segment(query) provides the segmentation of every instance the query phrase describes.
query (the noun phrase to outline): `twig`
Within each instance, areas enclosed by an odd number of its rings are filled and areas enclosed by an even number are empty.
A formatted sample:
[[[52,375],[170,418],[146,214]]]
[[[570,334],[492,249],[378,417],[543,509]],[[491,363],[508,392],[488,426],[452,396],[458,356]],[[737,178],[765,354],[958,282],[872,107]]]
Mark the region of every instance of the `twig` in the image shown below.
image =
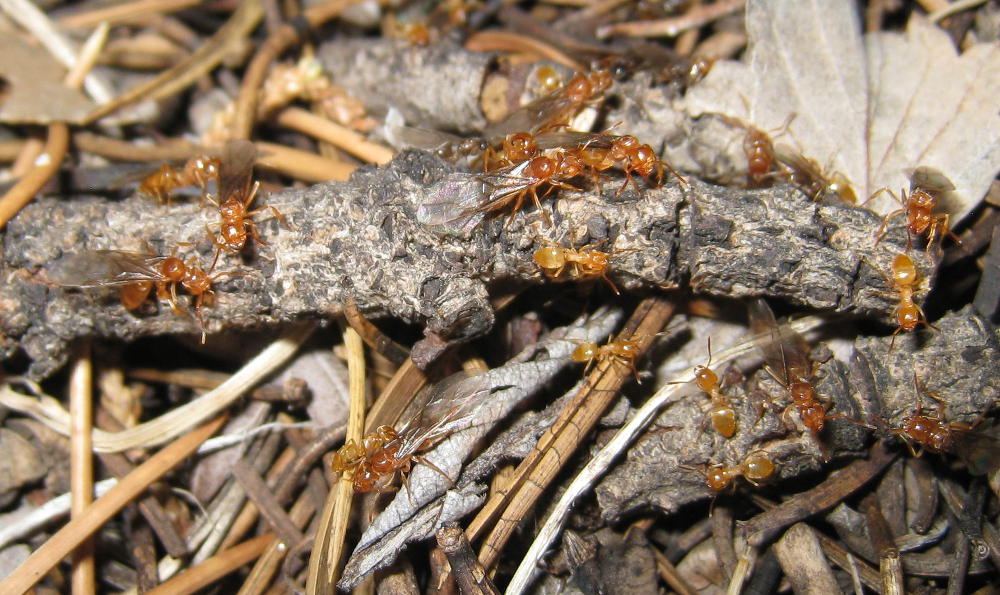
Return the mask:
[[[451,573],[458,585],[463,595],[491,595],[500,593],[476,557],[462,529],[456,526],[441,528],[437,533],[437,541],[438,545],[447,557],[451,569]]]
[[[221,427],[226,418],[220,417],[178,439],[151,457],[90,506],[86,514],[72,520],[53,535],[20,566],[0,583],[0,593],[22,593],[30,588],[84,540],[88,538],[124,506],[145,490],[148,486],[180,463],[196,450],[199,445]]]
[[[244,73],[239,95],[236,102],[233,124],[233,139],[249,139],[252,131],[256,109],[259,89],[263,83],[270,65],[279,55],[299,39],[303,32],[287,23],[274,33],[270,35],[254,56]],[[338,16],[345,9],[360,0],[332,0],[307,8],[302,15],[302,22],[311,27],[316,27],[325,22]],[[301,27],[302,23],[296,23]]]
[[[379,144],[365,139],[362,135],[346,127],[301,108],[289,107],[278,112],[274,118],[277,124],[309,135],[341,149],[365,161],[382,165],[386,164],[393,158],[395,151]]]
[[[899,550],[894,543],[892,531],[881,510],[880,501],[883,500],[873,493],[868,495],[863,501],[861,505],[865,513],[871,545],[879,558],[883,595],[900,595],[904,594],[903,585],[903,574]]]
[[[354,492],[350,471],[345,471],[329,495],[321,516],[309,564],[307,594],[334,593],[340,570],[341,559],[346,545],[345,540]],[[366,403],[365,396],[365,369],[363,341],[353,328],[348,327],[343,332],[344,342],[348,356],[350,407],[348,420],[347,439],[360,444],[364,436]]]
[[[135,162],[179,161],[209,153],[208,149],[182,139],[164,139],[153,145],[146,146],[138,145],[134,143],[100,135],[85,131],[81,131],[73,133],[73,143],[78,150],[96,154],[106,158],[118,161]]]
[[[615,35],[623,35],[635,37],[670,36],[675,36],[687,30],[700,27],[728,14],[738,11],[744,7],[746,0],[719,0],[713,3],[696,6],[680,17],[657,20],[640,21],[614,24],[598,28],[597,34],[600,39]]]
[[[871,450],[868,459],[855,461],[844,468],[834,473],[824,482],[817,487],[790,498],[774,509],[760,514],[745,523],[740,530],[751,545],[758,546],[763,544],[784,527],[834,506],[873,478],[895,459],[895,454],[887,449],[880,441]]]
[[[464,48],[470,51],[481,52],[503,51],[512,52],[529,52],[577,71],[585,70],[584,66],[555,47],[537,39],[509,31],[490,30],[476,32],[465,41]]]
[[[87,341],[79,345],[77,357],[72,369],[69,389],[71,418],[70,443],[71,492],[72,496],[71,519],[77,519],[86,514],[93,500],[93,456],[91,450],[91,435],[93,416],[93,393],[92,389],[93,371],[90,346]],[[96,580],[93,542],[88,539],[81,543],[73,554],[72,587],[73,593],[83,595],[94,593]]]
[[[233,475],[245,491],[281,542],[290,547],[300,542],[304,537],[277,501],[273,494],[258,474],[244,460],[240,460],[234,466],[232,470]]]
[[[52,522],[69,513],[72,494],[68,492],[50,499],[40,506],[25,514],[11,513],[4,524],[0,529],[0,548],[5,548],[13,542],[25,539]],[[103,496],[119,483],[117,478],[109,478],[96,483],[94,487],[94,495],[99,498]]]
[[[488,568],[494,565],[504,545],[522,518],[531,508],[548,485],[603,414],[630,375],[629,366],[610,357],[599,363],[590,375],[584,388],[565,407],[559,418],[541,438],[532,453],[519,464],[511,485],[497,493],[482,509],[466,530],[473,539],[499,514],[498,520],[484,540],[478,559]],[[674,313],[674,303],[662,298],[649,298],[640,304],[618,338],[638,341],[639,345],[636,353],[639,358],[651,345],[656,335],[666,324]],[[531,568],[535,568],[537,558],[531,561]],[[508,593],[513,592],[513,582],[508,587]],[[522,560],[522,567],[528,562],[529,558]]]
[[[277,539],[273,534],[268,533],[249,540],[239,545],[224,551],[200,564],[191,568],[147,593],[146,595],[178,595],[194,592],[213,583],[224,576],[255,559],[270,545]]]
[[[259,141],[256,144],[259,153],[258,164],[263,167],[273,169],[291,177],[309,182],[346,181],[354,171],[356,166],[341,162],[308,152],[290,148],[278,144]]]
[[[408,360],[409,350],[396,342],[383,333],[360,312],[354,299],[349,297],[344,304],[344,314],[347,321],[359,334],[367,345],[397,366],[401,366]]]
[[[280,338],[265,349],[219,387],[184,405],[176,408],[150,421],[119,432],[111,433],[95,429],[93,433],[94,450],[104,452],[118,452],[134,448],[160,445],[184,432],[188,428],[218,414],[253,386],[288,360],[311,334],[315,326],[307,324],[291,328]],[[17,393],[7,384],[0,387],[0,402],[10,407],[31,415],[57,432],[68,435],[69,430],[68,413],[51,397],[42,394],[38,400]]]
[[[927,18],[931,23],[936,23],[955,14],[974,8],[986,2],[986,0],[957,0],[947,4],[943,7],[935,9]]]
[[[58,22],[61,26],[68,27],[89,28],[104,22],[111,24],[128,21],[137,17],[145,17],[152,13],[163,14],[180,11],[200,3],[199,0],[135,0],[132,1],[69,15],[59,18]]]
[[[521,593],[526,589],[536,571],[536,562],[552,543],[576,499],[583,494],[623,451],[652,422],[662,409],[670,405],[682,395],[683,384],[689,382],[695,372],[695,365],[677,374],[672,380],[675,384],[668,383],[653,395],[576,476],[555,505],[520,564],[508,587],[508,593]],[[716,354],[715,359],[720,365],[749,353],[756,348],[756,341],[751,340]],[[821,318],[807,317],[790,324],[797,332],[806,332],[825,323]]]
[[[238,595],[256,595],[265,591],[274,574],[280,567],[288,552],[294,549],[296,545],[290,546],[274,540],[259,558],[241,586]],[[317,509],[313,504],[308,493],[303,493],[292,506],[289,515],[293,523],[298,527],[305,527]]]
[[[696,595],[697,591],[692,588],[677,569],[658,548],[652,547],[651,549],[656,560],[657,569],[662,579],[679,595]]]
[[[801,522],[792,525],[776,543],[773,548],[786,577],[790,581],[795,592],[800,595],[830,595],[842,592],[829,566],[826,562],[820,543],[813,529]]]
[[[63,123],[49,124],[45,147],[45,151],[36,162],[36,166],[30,171],[0,199],[0,230],[4,227],[35,195],[58,170],[67,151],[69,138],[69,130],[67,125]]]
[[[138,500],[137,508],[148,524],[156,534],[167,554],[177,558],[183,557],[188,553],[186,545],[174,528],[170,517],[160,504],[156,497],[152,495],[147,495]],[[102,453],[98,455],[103,465],[116,477],[124,477],[131,473],[134,469],[133,465],[122,455],[114,453]]]
[[[232,45],[247,36],[257,25],[262,15],[262,11],[259,0],[248,0],[240,3],[228,21],[206,42],[190,55],[152,80],[134,87],[113,100],[103,100],[103,105],[86,116],[85,123],[91,123],[147,96],[153,99],[162,99],[177,93],[205,74],[211,71],[223,60]]]

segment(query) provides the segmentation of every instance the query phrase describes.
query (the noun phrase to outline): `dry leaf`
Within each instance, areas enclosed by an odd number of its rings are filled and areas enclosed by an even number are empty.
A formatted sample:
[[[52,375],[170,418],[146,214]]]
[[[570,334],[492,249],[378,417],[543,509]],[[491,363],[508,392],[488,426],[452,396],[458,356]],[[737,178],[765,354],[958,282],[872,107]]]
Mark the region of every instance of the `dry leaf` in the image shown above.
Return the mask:
[[[30,46],[15,35],[5,34],[0,37],[0,75],[9,85],[6,95],[0,101],[0,122],[11,124],[48,124],[54,122],[80,123],[95,106],[81,91],[67,87],[61,80],[65,75],[64,67],[42,49]]]
[[[1000,91],[1000,48],[995,44],[978,44],[959,56],[946,33],[915,14],[905,34],[881,32],[862,37],[855,3],[831,0],[798,3],[770,0],[749,0],[746,21],[750,44],[745,63],[729,61],[718,62],[703,82],[691,88],[685,99],[685,109],[692,117],[712,113],[737,119],[777,136],[776,142],[790,144],[831,174],[839,172],[849,179],[859,197],[867,197],[884,187],[897,192],[909,186],[909,173],[918,166],[930,166],[943,172],[956,187],[960,204],[951,206],[953,216],[962,217],[978,204],[1000,167],[1000,120],[995,99]],[[885,196],[867,205],[884,214],[898,208],[898,204]],[[787,132],[777,133],[787,124]]]
[[[547,352],[547,358],[523,363],[511,363],[456,383],[446,382],[448,391],[456,395],[475,395],[479,405],[473,408],[463,405],[470,414],[464,415],[462,424],[452,427],[453,433],[433,449],[421,455],[453,479],[458,477],[462,464],[481,438],[501,419],[572,361],[568,357],[580,341],[596,341],[607,335],[620,319],[621,312],[604,310],[589,318],[578,320],[571,325],[554,331],[543,341],[528,348],[532,353]],[[365,532],[346,566],[339,587],[346,589],[352,588],[368,574],[391,563],[408,542],[429,537],[445,522],[459,519],[481,503],[480,486],[468,486],[459,490],[452,490],[453,484],[427,465],[417,464],[393,500]]]

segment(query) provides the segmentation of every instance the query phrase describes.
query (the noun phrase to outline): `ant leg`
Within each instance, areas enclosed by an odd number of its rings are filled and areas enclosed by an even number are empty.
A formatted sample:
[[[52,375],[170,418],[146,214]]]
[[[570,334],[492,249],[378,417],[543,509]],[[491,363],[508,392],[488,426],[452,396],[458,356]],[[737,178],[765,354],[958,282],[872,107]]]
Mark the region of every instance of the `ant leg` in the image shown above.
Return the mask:
[[[455,486],[454,480],[438,467],[424,457],[419,455],[415,455],[411,458],[416,461],[425,465],[443,477],[448,482],[451,487]]]
[[[875,245],[878,245],[885,234],[888,223],[891,219],[900,214],[904,214],[907,210],[904,208],[892,212],[885,217],[876,235],[876,240]],[[892,195],[891,190],[889,195]]]
[[[533,185],[530,189],[531,194],[534,204],[540,213],[542,213],[544,219],[549,227],[555,227],[548,213],[542,206],[539,198],[536,191],[537,185]]]
[[[620,295],[620,291],[612,281],[608,277],[606,273],[601,273],[601,278],[608,284],[611,289],[616,295]]]

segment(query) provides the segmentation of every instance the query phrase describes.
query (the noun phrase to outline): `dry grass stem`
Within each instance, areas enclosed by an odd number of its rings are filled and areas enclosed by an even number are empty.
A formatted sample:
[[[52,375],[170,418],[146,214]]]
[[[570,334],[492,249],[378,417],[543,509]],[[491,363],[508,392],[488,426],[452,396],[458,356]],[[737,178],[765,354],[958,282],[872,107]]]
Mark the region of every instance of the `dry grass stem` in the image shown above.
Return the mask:
[[[352,130],[301,108],[291,107],[281,110],[275,117],[275,121],[280,125],[309,135],[326,142],[355,156],[364,161],[381,165],[387,164],[395,154],[393,150],[376,143],[366,140],[363,136]]]

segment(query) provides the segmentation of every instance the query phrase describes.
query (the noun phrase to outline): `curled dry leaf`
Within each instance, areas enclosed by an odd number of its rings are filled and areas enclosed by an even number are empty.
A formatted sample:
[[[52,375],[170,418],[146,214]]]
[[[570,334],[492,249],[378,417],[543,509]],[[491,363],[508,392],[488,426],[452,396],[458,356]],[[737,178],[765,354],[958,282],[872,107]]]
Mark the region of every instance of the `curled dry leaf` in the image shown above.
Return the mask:
[[[957,204],[949,205],[954,218],[962,217],[976,206],[1000,168],[1000,118],[995,99],[1000,91],[1000,48],[995,44],[976,44],[959,55],[947,34],[917,14],[911,20],[905,34],[880,32],[862,37],[857,8],[852,1],[831,0],[797,3],[768,0],[749,0],[746,21],[750,45],[745,62],[719,61],[703,82],[691,88],[683,102],[688,115],[721,114],[775,135],[775,142],[788,144],[820,165],[828,175],[839,173],[847,177],[861,200],[884,187],[896,192],[910,185],[909,174],[920,165],[940,170],[956,187]],[[867,205],[884,214],[898,208],[898,204],[886,195]]]
[[[588,318],[581,318],[570,325],[552,332],[547,339],[528,348],[538,353],[545,350],[546,358],[522,363],[509,363],[486,373],[456,382],[443,381],[451,396],[437,395],[431,400],[461,400],[464,412],[460,423],[452,426],[450,436],[421,456],[451,478],[457,478],[463,462],[479,441],[500,420],[572,361],[568,357],[580,341],[597,341],[611,332],[622,314],[617,310],[604,310]],[[442,524],[462,517],[481,503],[480,487],[474,486],[452,491],[453,484],[433,469],[419,462],[393,500],[365,532],[346,566],[339,586],[344,589],[352,588],[371,572],[393,562],[407,542],[431,537]],[[468,405],[473,397],[478,405]]]
[[[10,85],[0,103],[0,122],[11,124],[47,124],[55,122],[79,123],[96,107],[81,91],[68,87],[62,82],[65,72],[64,67],[43,50],[28,45],[16,35],[6,34],[0,36],[0,76]]]

